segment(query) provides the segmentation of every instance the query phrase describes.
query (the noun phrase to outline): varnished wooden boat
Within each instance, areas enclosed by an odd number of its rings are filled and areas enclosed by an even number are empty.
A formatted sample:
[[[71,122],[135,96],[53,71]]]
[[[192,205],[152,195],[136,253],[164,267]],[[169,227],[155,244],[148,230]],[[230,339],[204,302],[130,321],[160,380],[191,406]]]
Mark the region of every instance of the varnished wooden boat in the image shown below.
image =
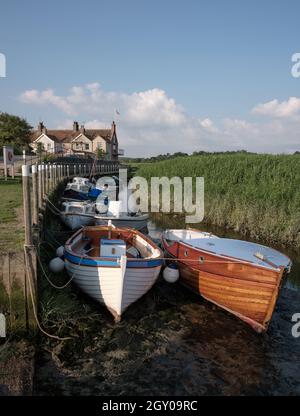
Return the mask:
[[[159,275],[163,261],[163,253],[150,239],[136,230],[128,228],[118,228],[111,226],[87,226],[78,231],[65,243],[64,256],[65,265],[68,273],[81,290],[100,303],[106,306],[116,320],[120,320],[121,316],[130,305],[144,295],[155,283]]]
[[[282,277],[285,271],[290,271],[291,263],[290,259],[286,256],[273,249],[257,244],[244,241],[220,238],[208,233],[190,230],[166,230],[162,236],[162,245],[171,258],[177,259],[180,275],[180,282],[206,299],[233,314],[249,324],[256,332],[263,332],[267,329],[273,313],[278,295]]]

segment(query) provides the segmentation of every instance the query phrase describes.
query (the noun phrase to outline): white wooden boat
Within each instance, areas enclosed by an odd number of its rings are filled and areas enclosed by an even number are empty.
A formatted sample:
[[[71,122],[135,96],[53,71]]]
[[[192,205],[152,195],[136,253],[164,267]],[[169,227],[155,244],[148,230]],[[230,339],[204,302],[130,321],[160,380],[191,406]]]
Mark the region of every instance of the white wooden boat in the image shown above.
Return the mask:
[[[290,271],[291,261],[288,257],[274,249],[258,244],[246,241],[223,238],[219,238],[213,234],[191,230],[166,230],[162,235],[162,245],[170,257],[174,258],[178,266],[180,274],[179,282],[213,303],[233,314],[247,323],[258,332],[267,330],[275,307],[278,296],[283,274]]]
[[[62,222],[68,226],[72,230],[76,230],[83,226],[90,225],[94,224],[95,204],[90,202],[84,201],[70,201],[62,203],[62,209],[60,214],[60,218]]]
[[[130,227],[138,230],[142,230],[147,228],[147,223],[149,215],[145,213],[125,213],[121,212],[121,201],[108,201],[107,212],[99,214],[95,214],[95,225],[107,225],[110,220],[112,224],[117,227]],[[101,208],[103,209],[103,205]]]
[[[117,228],[110,226],[95,226],[93,227],[85,227],[75,233],[65,244],[64,259],[66,268],[75,283],[81,290],[100,303],[106,306],[116,319],[119,320],[124,311],[134,302],[140,298],[151,288],[158,278],[163,261],[163,255],[161,250],[147,237],[136,230],[125,228]]]

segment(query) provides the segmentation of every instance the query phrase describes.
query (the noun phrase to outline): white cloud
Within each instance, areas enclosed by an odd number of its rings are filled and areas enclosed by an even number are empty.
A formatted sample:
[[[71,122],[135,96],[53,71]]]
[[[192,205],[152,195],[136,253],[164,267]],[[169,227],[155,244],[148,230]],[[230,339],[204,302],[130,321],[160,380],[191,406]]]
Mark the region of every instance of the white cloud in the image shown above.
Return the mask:
[[[276,98],[268,102],[259,104],[254,107],[252,111],[257,114],[266,115],[273,117],[286,118],[292,117],[298,115],[299,115],[300,105],[300,99],[296,97],[288,97],[290,98],[286,101],[279,102]]]
[[[292,152],[300,149],[300,138],[298,133],[300,129],[300,117],[297,117],[300,107],[300,99],[293,97],[281,102],[275,99],[267,103],[257,105],[253,108],[252,113],[270,116],[268,119],[255,122],[236,118],[226,118],[216,122],[208,117],[202,119],[189,116],[182,106],[178,104],[174,98],[170,98],[164,90],[156,88],[130,94],[112,91],[108,92],[103,90],[98,82],[72,87],[67,95],[57,95],[51,88],[42,91],[32,90],[23,92],[19,98],[24,104],[40,106],[52,106],[69,117],[60,119],[56,124],[51,126],[51,120],[48,115],[50,111],[45,112],[44,121],[49,127],[72,128],[73,118],[84,123],[87,128],[104,128],[109,126],[114,117],[116,120],[120,147],[125,148],[126,154],[130,156],[145,156],[178,151],[190,152],[202,150],[210,151],[225,150],[237,150],[242,149],[261,152]],[[116,117],[116,109],[121,113]]]
[[[61,97],[55,95],[52,89],[48,89],[40,92],[37,90],[28,90],[21,94],[20,99],[23,103],[30,104],[42,105],[51,104],[55,106],[67,114],[71,115],[74,113],[72,107],[68,101]]]

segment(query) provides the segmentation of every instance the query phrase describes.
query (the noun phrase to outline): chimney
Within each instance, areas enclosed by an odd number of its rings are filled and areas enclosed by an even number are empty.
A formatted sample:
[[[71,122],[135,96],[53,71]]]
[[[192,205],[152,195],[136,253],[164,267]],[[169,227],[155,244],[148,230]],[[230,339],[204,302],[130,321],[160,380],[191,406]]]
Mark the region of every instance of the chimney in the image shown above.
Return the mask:
[[[73,131],[76,132],[79,130],[79,125],[77,121],[74,121],[73,124]]]
[[[84,125],[81,125],[80,127],[80,131],[83,135],[85,132],[85,130]]]
[[[116,125],[114,120],[112,123],[111,129],[112,133],[112,136],[115,132],[116,134]]]
[[[43,121],[42,121],[38,123],[37,130],[40,134],[41,132],[42,134],[44,127]]]

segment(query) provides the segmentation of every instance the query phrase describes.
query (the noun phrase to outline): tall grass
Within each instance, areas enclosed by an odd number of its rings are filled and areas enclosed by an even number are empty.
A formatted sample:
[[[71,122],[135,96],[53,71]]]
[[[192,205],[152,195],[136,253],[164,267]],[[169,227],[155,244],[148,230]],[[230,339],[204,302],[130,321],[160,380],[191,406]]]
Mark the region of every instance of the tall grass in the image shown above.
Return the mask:
[[[193,176],[203,176],[205,183],[205,222],[216,225],[234,229],[255,238],[262,238],[269,241],[287,244],[300,248],[300,156],[294,155],[222,154],[217,155],[211,154],[207,155],[182,157],[166,161],[143,165],[137,170],[136,175],[149,179],[154,176],[182,177]]]

